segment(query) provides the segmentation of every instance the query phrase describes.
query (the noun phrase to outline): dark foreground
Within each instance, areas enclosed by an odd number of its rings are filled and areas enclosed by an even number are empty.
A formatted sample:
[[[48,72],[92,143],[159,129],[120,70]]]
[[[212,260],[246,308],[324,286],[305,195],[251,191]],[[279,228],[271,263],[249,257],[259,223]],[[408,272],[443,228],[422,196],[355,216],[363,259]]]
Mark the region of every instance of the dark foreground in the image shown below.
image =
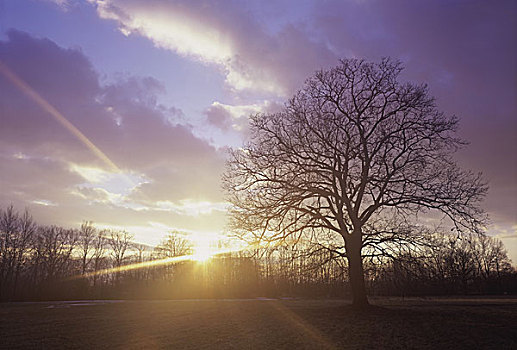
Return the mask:
[[[517,349],[517,299],[479,299],[383,299],[373,300],[374,307],[365,313],[356,312],[344,301],[298,300],[217,300],[90,302],[0,304],[0,349],[22,349],[41,348],[51,349],[72,348],[97,349],[107,348],[157,349],[383,349]]]

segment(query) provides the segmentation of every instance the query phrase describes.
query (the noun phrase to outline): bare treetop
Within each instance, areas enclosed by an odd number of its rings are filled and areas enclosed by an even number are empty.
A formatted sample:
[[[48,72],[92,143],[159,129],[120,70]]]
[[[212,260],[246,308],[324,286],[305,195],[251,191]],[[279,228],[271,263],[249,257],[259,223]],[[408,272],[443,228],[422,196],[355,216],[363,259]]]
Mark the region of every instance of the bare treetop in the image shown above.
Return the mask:
[[[436,210],[448,216],[459,229],[475,230],[482,221],[483,213],[478,204],[488,189],[481,176],[459,168],[451,156],[463,142],[455,136],[458,120],[439,111],[426,86],[398,82],[402,67],[400,63],[385,58],[378,64],[350,58],[333,69],[317,72],[289,102],[281,113],[255,115],[251,119],[251,136],[248,144],[241,150],[232,151],[223,181],[232,205],[232,223],[235,230],[252,234],[259,239],[279,239],[316,229],[330,230],[343,237],[351,271],[356,260],[352,255],[360,255],[364,242],[365,227],[380,217],[387,217],[401,221],[421,211]]]

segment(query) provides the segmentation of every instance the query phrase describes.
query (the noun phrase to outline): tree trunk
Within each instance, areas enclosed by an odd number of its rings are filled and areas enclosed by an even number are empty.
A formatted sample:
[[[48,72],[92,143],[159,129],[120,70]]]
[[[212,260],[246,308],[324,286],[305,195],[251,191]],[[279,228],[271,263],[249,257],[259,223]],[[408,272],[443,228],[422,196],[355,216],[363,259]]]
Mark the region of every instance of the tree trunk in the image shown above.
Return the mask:
[[[82,258],[82,275],[85,275],[86,271],[86,262],[87,256],[85,253]]]
[[[359,308],[363,308],[369,305],[366,293],[363,265],[361,254],[361,243],[360,234],[355,237],[349,237],[351,238],[347,244],[346,248],[349,267],[349,278],[352,291],[352,306]]]

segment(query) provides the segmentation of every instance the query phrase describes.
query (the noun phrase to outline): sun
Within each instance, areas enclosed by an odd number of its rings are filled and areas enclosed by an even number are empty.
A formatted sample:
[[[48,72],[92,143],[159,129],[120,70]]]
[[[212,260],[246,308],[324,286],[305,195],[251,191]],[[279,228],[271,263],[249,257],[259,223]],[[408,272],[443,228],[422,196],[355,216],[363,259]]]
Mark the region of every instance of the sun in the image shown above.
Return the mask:
[[[192,259],[199,262],[205,262],[215,255],[210,246],[210,242],[208,240],[198,239],[200,240],[196,240],[193,249]]]
[[[194,252],[193,256],[192,254],[192,259],[199,262],[205,262],[210,259],[213,255],[210,251],[200,250],[195,249]]]
[[[196,232],[191,234],[189,238],[192,244],[192,253],[189,257],[189,259],[199,262],[206,262],[211,259],[229,253],[241,251],[247,249],[243,246],[238,247],[234,245],[232,246],[225,246],[223,241],[220,236],[215,233],[202,233]]]

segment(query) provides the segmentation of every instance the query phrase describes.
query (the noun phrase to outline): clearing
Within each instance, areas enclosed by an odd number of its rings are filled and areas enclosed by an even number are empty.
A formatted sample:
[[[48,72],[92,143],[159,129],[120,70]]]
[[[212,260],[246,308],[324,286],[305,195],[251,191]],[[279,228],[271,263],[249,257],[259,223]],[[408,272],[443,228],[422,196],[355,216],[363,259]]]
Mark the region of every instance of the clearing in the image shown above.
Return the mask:
[[[0,304],[0,349],[29,348],[122,349],[358,349],[517,349],[517,299],[513,298],[396,298],[371,299],[375,307],[365,313],[357,313],[345,300],[273,300],[269,299],[215,300],[125,301],[85,301]]]

